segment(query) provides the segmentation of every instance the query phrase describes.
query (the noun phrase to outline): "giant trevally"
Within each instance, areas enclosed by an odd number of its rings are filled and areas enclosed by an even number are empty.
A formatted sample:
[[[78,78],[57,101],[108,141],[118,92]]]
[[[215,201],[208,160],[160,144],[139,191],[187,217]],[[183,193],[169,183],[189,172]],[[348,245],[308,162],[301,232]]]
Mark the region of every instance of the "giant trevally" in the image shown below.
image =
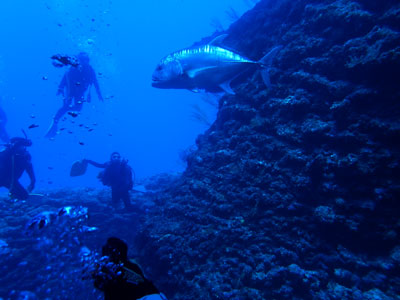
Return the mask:
[[[281,46],[273,47],[264,57],[257,61],[251,60],[223,47],[214,44],[221,42],[222,37],[221,35],[208,44],[181,50],[170,54],[162,59],[158,65],[152,76],[152,86],[157,88],[170,89],[187,89],[193,91],[219,92],[224,91],[230,94],[235,94],[230,85],[231,81],[237,77],[251,65],[257,65],[262,68],[261,73],[263,79],[266,85],[269,86],[269,77],[268,70],[274,57],[281,48]]]

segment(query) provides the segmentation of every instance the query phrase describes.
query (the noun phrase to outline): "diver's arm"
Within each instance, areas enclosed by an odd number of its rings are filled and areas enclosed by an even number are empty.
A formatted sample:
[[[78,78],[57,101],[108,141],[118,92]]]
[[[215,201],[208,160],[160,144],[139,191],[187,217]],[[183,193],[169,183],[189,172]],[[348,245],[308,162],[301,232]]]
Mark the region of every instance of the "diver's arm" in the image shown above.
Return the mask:
[[[26,169],[25,169],[30,179],[30,183],[28,187],[27,186],[27,190],[29,193],[34,189],[36,181],[36,180],[34,172],[32,163],[29,161],[27,164]]]
[[[98,168],[104,168],[108,165],[106,163],[100,164],[102,163],[98,163],[94,161],[86,159],[82,160]]]

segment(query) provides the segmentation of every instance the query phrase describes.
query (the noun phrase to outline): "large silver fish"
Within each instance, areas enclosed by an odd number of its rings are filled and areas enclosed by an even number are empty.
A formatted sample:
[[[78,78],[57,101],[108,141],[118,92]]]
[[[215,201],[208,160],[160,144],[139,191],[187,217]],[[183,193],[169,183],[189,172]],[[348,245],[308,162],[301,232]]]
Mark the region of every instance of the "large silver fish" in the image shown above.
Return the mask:
[[[157,88],[170,89],[187,89],[193,91],[203,90],[207,92],[219,92],[224,91],[230,94],[235,94],[230,85],[231,81],[238,76],[252,65],[259,65],[262,69],[261,74],[266,85],[269,86],[269,79],[268,70],[276,53],[281,49],[281,45],[276,47],[258,61],[253,61],[225,48],[215,45],[217,42],[221,42],[222,37],[221,35],[208,44],[175,52],[163,58],[152,75],[152,86]]]

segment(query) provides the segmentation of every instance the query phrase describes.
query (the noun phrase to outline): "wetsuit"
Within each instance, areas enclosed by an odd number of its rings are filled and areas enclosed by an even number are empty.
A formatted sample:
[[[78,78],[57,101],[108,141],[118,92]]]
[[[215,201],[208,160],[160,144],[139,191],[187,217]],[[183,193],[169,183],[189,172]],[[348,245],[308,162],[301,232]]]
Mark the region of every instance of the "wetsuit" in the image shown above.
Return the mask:
[[[92,275],[94,279],[94,283],[95,287],[103,291],[106,300],[166,300],[166,297],[161,293],[158,290],[152,282],[145,277],[140,267],[133,260],[129,260],[127,256],[128,247],[126,243],[119,239],[114,237],[110,237],[102,249],[102,255],[108,258],[105,264],[99,265],[97,269]],[[109,262],[118,268],[110,268]]]
[[[105,300],[133,300],[140,299],[146,296],[159,294],[158,290],[151,281],[146,278],[138,265],[129,260],[124,262],[124,266],[121,270],[123,275],[118,280],[110,281],[105,283],[95,282],[95,286],[103,291]]]
[[[90,65],[86,64],[83,64],[77,67],[71,67],[63,77],[59,85],[58,90],[58,94],[61,94],[65,96],[63,105],[57,112],[54,118],[55,123],[68,111],[80,111],[82,108],[83,102],[91,102],[90,90],[87,95],[85,100],[85,94],[93,83],[99,98],[102,100],[102,97],[99,86],[94,69]],[[63,94],[65,89],[65,95]]]
[[[0,186],[8,188],[12,198],[23,200],[28,198],[29,194],[22,185],[18,181],[22,175],[24,171],[26,171],[31,181],[29,188],[31,191],[34,186],[36,181],[31,160],[31,156],[27,150],[23,148],[19,148],[15,149],[10,146],[0,153]]]
[[[112,161],[101,164],[90,160],[85,160],[89,163],[96,167],[105,169],[98,175],[103,184],[111,187],[112,191],[112,200],[115,205],[121,198],[124,203],[126,208],[130,208],[131,205],[130,200],[129,190],[131,190],[133,186],[132,174],[132,170],[125,160]]]
[[[76,66],[71,66],[69,70],[64,75],[58,87],[57,95],[61,95],[64,97],[62,106],[56,113],[46,135],[47,138],[51,138],[56,135],[58,128],[58,123],[61,117],[68,111],[81,111],[84,102],[91,102],[90,88],[92,84],[95,87],[99,100],[103,102],[103,99],[97,79],[94,69],[89,65],[89,57],[85,54],[79,54],[77,57],[80,63]]]

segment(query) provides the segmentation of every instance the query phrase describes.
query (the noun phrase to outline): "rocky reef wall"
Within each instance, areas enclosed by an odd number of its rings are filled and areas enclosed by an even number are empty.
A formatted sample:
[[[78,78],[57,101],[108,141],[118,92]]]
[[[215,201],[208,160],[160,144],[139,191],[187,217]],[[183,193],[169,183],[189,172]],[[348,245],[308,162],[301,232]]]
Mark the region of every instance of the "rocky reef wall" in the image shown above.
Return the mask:
[[[197,139],[198,149],[188,157],[186,173],[157,199],[158,210],[149,211],[143,221],[138,243],[146,260],[152,262],[150,272],[172,299],[400,299],[400,223],[398,218],[400,214],[400,120],[400,4],[396,1],[356,1],[346,0],[308,1],[264,0],[229,28],[225,44],[252,59],[259,59],[275,46],[282,46],[270,69],[271,86],[266,89],[258,69],[250,70],[236,79],[232,86],[237,95],[226,95],[220,100],[218,116],[211,128]]]

